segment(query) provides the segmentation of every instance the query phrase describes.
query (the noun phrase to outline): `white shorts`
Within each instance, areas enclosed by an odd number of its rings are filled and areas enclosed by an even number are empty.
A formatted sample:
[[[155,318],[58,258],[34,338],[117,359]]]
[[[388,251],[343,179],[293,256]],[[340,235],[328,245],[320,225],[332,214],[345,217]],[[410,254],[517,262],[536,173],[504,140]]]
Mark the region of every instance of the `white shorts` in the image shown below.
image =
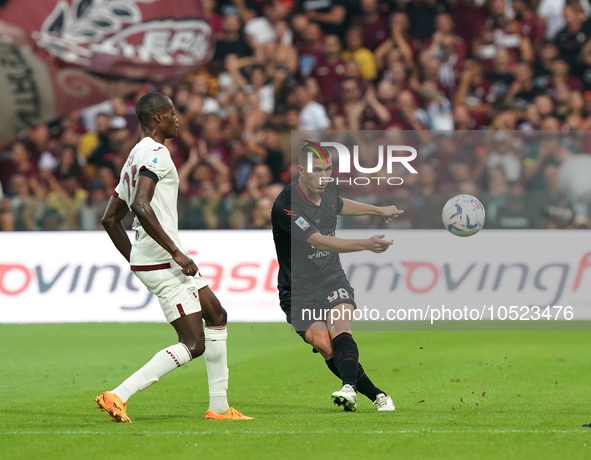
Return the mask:
[[[160,265],[170,265],[170,268],[152,269],[145,269],[149,267],[133,267],[134,273],[148,289],[152,293],[157,296],[166,319],[169,323],[184,316],[201,311],[201,306],[199,300],[198,291],[204,287],[208,286],[208,282],[199,273],[193,277],[184,275],[181,268],[178,264],[173,263]]]

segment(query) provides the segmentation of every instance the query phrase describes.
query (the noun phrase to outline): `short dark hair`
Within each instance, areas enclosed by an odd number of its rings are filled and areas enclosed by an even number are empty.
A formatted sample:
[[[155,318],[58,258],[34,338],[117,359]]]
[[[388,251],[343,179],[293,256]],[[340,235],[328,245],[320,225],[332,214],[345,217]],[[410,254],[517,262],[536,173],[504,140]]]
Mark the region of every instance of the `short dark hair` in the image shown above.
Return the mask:
[[[301,166],[306,167],[308,159],[308,154],[311,150],[313,153],[313,155],[316,155],[316,151],[321,150],[321,155],[326,154],[327,158],[331,156],[329,149],[319,147],[319,143],[314,142],[306,140],[304,144],[300,149],[298,153],[298,162]]]
[[[33,141],[28,138],[25,137],[14,142],[13,146],[19,144],[17,145],[21,145],[27,154],[28,155],[28,159],[30,160],[36,155],[37,151],[37,150]]]
[[[163,93],[153,92],[143,95],[138,101],[135,109],[135,113],[142,126],[148,125],[155,113],[162,112],[171,104],[171,100]]]
[[[278,133],[282,132],[281,131],[279,127],[275,123],[269,122],[267,122],[263,125],[262,130],[263,131],[272,131]]]
[[[360,86],[357,78],[351,76],[347,76],[341,80],[341,84],[349,81],[353,81],[358,88]]]

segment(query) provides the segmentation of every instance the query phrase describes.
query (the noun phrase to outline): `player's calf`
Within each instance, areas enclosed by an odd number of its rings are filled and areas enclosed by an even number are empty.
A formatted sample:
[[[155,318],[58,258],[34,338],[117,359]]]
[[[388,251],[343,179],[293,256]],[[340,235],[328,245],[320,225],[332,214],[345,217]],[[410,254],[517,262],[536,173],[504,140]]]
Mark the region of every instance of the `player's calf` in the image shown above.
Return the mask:
[[[325,360],[330,360],[333,356],[333,347],[332,340],[328,332],[324,323],[321,323],[325,330],[307,330],[304,336],[304,340],[311,345],[322,355]]]
[[[332,339],[334,354],[334,362],[344,385],[349,385],[356,391],[358,370],[358,360],[359,354],[357,345],[351,334],[347,332],[343,332]]]

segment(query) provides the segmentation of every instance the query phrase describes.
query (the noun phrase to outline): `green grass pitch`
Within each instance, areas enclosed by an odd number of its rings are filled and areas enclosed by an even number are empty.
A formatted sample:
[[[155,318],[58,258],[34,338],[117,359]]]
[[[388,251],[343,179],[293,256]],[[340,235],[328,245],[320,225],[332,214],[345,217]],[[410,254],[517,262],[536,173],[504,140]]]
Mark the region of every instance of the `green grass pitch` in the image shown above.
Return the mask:
[[[127,406],[134,424],[115,424],[95,407],[93,399],[98,392],[112,389],[176,337],[167,324],[61,324],[57,325],[0,325],[0,458],[7,459],[279,459],[358,459],[381,458],[469,459],[588,458],[591,454],[591,430],[580,426],[591,421],[590,376],[591,332],[356,332],[363,365],[374,382],[392,395],[397,409],[392,413],[377,413],[369,401],[361,395],[356,413],[345,413],[331,404],[330,395],[340,384],[317,356],[284,324],[231,324],[229,330],[230,404],[256,421],[204,421],[207,404],[207,381],[203,359],[199,359],[163,378],[159,383],[133,397]]]

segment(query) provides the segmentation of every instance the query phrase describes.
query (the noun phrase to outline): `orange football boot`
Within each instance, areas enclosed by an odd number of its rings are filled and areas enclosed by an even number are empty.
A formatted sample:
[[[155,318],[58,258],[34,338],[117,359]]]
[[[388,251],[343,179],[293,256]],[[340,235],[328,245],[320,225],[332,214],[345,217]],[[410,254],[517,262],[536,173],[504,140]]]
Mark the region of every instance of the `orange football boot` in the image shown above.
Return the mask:
[[[121,399],[116,395],[110,392],[104,392],[97,396],[94,401],[97,403],[97,408],[101,409],[101,411],[105,412],[111,417],[112,421],[119,422],[125,422],[132,423],[132,420],[126,415],[126,403],[123,403]]]
[[[235,409],[230,407],[228,410],[221,414],[219,414],[209,409],[208,410],[205,416],[205,419],[218,420],[252,420],[253,418],[244,415]]]

